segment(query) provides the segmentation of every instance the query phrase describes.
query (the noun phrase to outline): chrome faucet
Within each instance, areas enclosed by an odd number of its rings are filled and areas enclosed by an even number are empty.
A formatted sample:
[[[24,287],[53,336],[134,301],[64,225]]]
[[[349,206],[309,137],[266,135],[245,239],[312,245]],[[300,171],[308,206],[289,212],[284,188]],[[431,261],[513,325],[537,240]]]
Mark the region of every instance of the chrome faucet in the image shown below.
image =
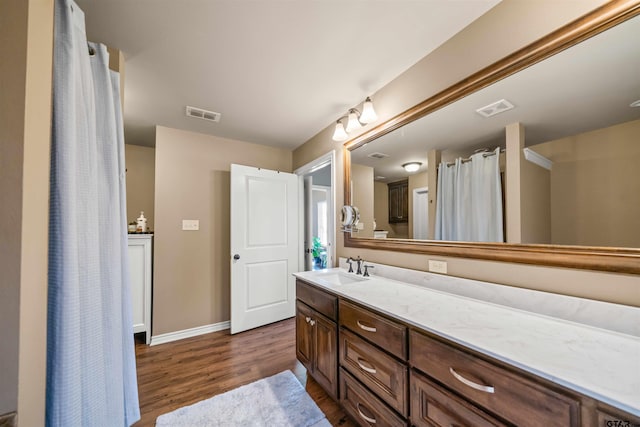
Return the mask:
[[[353,269],[352,262],[355,261],[352,257],[349,257],[346,261],[347,264],[349,264],[349,268],[348,272],[351,273],[353,273]]]
[[[364,265],[364,272],[363,277],[368,277],[370,276],[368,270],[368,269],[372,269],[375,267],[372,265]]]

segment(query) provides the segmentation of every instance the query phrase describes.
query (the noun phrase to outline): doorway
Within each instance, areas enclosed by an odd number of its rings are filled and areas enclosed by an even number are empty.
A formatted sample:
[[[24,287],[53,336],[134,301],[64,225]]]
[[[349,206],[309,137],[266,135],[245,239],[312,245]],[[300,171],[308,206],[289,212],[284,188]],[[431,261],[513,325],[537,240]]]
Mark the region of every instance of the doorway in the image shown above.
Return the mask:
[[[335,151],[332,151],[293,171],[301,180],[300,211],[300,265],[306,271],[333,267],[335,255]]]

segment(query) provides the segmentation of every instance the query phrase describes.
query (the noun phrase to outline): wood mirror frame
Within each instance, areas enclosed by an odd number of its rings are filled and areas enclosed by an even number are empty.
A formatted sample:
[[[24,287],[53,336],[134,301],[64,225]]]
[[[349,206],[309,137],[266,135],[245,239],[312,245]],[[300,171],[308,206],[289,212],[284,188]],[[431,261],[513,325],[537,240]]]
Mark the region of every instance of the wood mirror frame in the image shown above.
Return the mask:
[[[351,174],[350,151],[462,98],[585,40],[635,16],[640,14],[640,0],[614,0],[602,6],[468,77],[344,144],[344,204],[349,205],[351,200],[350,187]],[[640,248],[627,248],[533,244],[481,243],[425,240],[354,238],[347,232],[344,236],[344,247],[397,251],[409,253],[425,254],[547,266],[584,269],[619,273],[640,274]]]

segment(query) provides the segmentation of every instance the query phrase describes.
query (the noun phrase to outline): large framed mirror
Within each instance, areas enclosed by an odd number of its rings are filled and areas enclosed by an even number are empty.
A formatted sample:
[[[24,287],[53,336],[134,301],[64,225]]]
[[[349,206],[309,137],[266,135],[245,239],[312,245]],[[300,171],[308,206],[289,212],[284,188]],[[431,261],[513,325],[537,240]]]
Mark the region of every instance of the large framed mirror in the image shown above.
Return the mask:
[[[344,146],[345,182],[345,205],[353,204],[360,209],[361,225],[357,233],[345,233],[345,247],[354,247],[636,274],[640,274],[640,104],[640,29],[640,0],[611,2],[484,69],[348,142]],[[501,233],[495,240],[475,241],[443,238],[438,230],[447,210],[438,212],[438,169],[458,161],[465,164],[477,150],[488,150],[473,157],[494,155],[500,171]],[[417,170],[408,173],[402,165],[417,161]]]

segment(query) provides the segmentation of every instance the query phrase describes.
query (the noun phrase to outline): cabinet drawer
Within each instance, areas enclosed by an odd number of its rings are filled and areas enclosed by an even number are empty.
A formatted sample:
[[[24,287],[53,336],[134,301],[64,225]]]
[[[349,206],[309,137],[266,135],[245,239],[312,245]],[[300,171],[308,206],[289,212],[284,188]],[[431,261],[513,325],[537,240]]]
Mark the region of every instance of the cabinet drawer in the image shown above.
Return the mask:
[[[411,393],[411,417],[412,425],[419,427],[425,427],[440,426],[444,427],[455,426],[501,427],[506,425],[431,382],[424,376],[412,370],[410,375]]]
[[[383,402],[370,392],[355,379],[343,369],[341,367],[340,374],[340,402],[345,410],[361,425],[366,427],[373,426],[407,426],[406,422],[399,416],[386,406]]]
[[[410,361],[412,366],[422,371],[486,409],[519,426],[577,426],[579,422],[579,403],[575,400],[551,390],[526,378],[480,359],[416,332],[410,331]]]
[[[408,415],[407,376],[407,367],[403,364],[354,334],[345,329],[340,329],[340,364],[389,405],[405,417]]]
[[[406,339],[407,330],[405,326],[387,319],[370,311],[356,306],[340,299],[339,306],[340,324],[370,341],[378,345],[385,350],[405,361],[407,356]]]
[[[327,317],[332,320],[336,320],[337,306],[337,297],[336,297],[303,282],[299,280],[296,280],[296,296],[297,298]]]

